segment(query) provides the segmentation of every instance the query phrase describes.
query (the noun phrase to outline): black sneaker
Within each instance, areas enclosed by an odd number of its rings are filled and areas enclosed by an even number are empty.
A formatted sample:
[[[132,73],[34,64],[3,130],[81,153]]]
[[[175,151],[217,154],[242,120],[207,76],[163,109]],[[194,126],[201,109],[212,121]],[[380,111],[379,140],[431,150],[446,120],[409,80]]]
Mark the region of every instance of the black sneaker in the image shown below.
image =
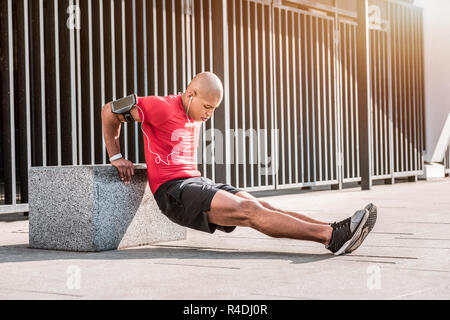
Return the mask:
[[[363,227],[359,237],[354,240],[348,247],[345,251],[345,253],[350,253],[357,249],[365,239],[370,232],[373,228],[376,222],[377,218],[377,209],[375,205],[371,203],[364,208],[369,212],[369,216],[367,222]]]
[[[367,223],[369,219],[369,212],[367,209],[359,210],[351,217],[344,220],[340,222],[334,223],[331,225],[333,229],[332,235],[330,243],[325,247],[336,255],[338,255],[353,251],[359,246],[367,235],[367,233],[361,241],[362,230],[368,230]]]

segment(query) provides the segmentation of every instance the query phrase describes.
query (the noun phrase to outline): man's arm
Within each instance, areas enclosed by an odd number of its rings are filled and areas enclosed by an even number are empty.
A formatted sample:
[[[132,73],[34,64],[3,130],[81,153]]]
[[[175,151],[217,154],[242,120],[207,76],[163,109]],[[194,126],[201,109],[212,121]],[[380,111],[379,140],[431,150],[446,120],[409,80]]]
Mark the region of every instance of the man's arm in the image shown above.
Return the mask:
[[[121,122],[127,122],[122,114],[115,114],[111,112],[111,105],[112,104],[108,103],[103,106],[101,114],[104,139],[108,153],[109,157],[110,158],[115,155],[120,153],[120,140],[119,142],[121,127]],[[118,169],[120,178],[125,184],[129,184],[132,176],[134,175],[134,165],[132,162],[122,158],[110,162],[110,163]],[[138,111],[136,107],[132,107],[131,114],[136,121],[137,118],[140,122]]]

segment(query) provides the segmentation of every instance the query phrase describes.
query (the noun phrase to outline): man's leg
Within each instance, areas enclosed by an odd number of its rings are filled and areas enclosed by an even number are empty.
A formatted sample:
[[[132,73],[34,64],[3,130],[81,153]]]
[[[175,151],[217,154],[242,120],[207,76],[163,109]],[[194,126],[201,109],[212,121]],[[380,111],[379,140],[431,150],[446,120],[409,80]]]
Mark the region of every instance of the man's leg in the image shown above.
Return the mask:
[[[273,211],[277,211],[294,217],[310,223],[325,225],[330,225],[330,223],[322,222],[308,217],[296,212],[288,211],[280,209],[275,207],[267,201],[259,200],[247,192],[242,191],[237,193],[236,192],[236,196],[242,197],[242,198],[256,201],[260,203],[265,208]]]
[[[317,224],[304,221],[291,215],[288,215],[281,212],[268,209],[264,207],[257,201],[243,198],[223,190],[219,190],[215,195],[211,203],[210,211],[206,212],[208,216],[208,222],[224,226],[237,226],[250,227],[259,231],[269,236],[277,238],[285,238],[315,241],[327,245],[329,242],[333,231],[330,225]]]

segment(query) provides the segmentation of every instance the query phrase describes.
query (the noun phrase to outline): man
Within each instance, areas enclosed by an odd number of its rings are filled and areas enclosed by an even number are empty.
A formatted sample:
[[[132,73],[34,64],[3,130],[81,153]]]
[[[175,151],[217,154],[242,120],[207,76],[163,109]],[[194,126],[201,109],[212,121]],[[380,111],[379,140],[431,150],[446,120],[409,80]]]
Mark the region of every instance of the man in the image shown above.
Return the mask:
[[[214,233],[216,229],[229,233],[233,231],[237,226],[250,227],[272,237],[315,241],[323,244],[332,252],[337,255],[351,252],[358,248],[374,226],[377,214],[375,205],[370,204],[362,210],[358,210],[353,216],[340,222],[330,224],[315,220],[298,213],[278,209],[268,202],[259,200],[248,193],[226,184],[216,183],[209,179],[202,177],[194,160],[196,153],[201,124],[211,118],[216,108],[218,108],[223,98],[223,87],[219,78],[213,73],[205,72],[199,74],[193,79],[184,93],[165,97],[150,96],[137,98],[137,103],[130,107],[128,118],[140,122],[144,136],[145,154],[150,188],[160,209],[169,219],[183,226],[210,233]],[[111,112],[111,102],[103,106],[102,119],[105,142],[112,165],[118,169],[120,178],[125,184],[129,184],[134,173],[133,163],[121,157],[119,139],[121,122],[126,122],[124,115]]]

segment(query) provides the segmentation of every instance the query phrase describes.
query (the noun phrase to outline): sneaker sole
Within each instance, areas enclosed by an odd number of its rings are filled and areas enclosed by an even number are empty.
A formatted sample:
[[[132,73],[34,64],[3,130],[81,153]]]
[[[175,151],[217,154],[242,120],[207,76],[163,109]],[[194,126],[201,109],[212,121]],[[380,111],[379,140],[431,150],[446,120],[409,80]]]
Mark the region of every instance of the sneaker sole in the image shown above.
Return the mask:
[[[369,211],[365,209],[366,213],[358,226],[358,227],[355,232],[351,239],[350,239],[345,243],[343,245],[339,250],[334,253],[334,255],[340,255],[347,252],[346,251],[350,245],[352,245],[360,238],[361,232],[366,225],[369,217]]]
[[[370,233],[375,225],[377,218],[377,208],[374,204],[370,203],[364,208],[369,211],[369,223],[368,221],[369,230],[368,230]]]
[[[362,231],[359,237],[355,239],[353,243],[350,244],[345,252],[346,253],[350,253],[356,250],[360,246],[371,231],[373,228],[376,222],[377,216],[377,209],[375,205],[374,204],[370,204],[365,207],[365,209],[369,212],[369,216],[368,219],[366,223],[363,227]]]

